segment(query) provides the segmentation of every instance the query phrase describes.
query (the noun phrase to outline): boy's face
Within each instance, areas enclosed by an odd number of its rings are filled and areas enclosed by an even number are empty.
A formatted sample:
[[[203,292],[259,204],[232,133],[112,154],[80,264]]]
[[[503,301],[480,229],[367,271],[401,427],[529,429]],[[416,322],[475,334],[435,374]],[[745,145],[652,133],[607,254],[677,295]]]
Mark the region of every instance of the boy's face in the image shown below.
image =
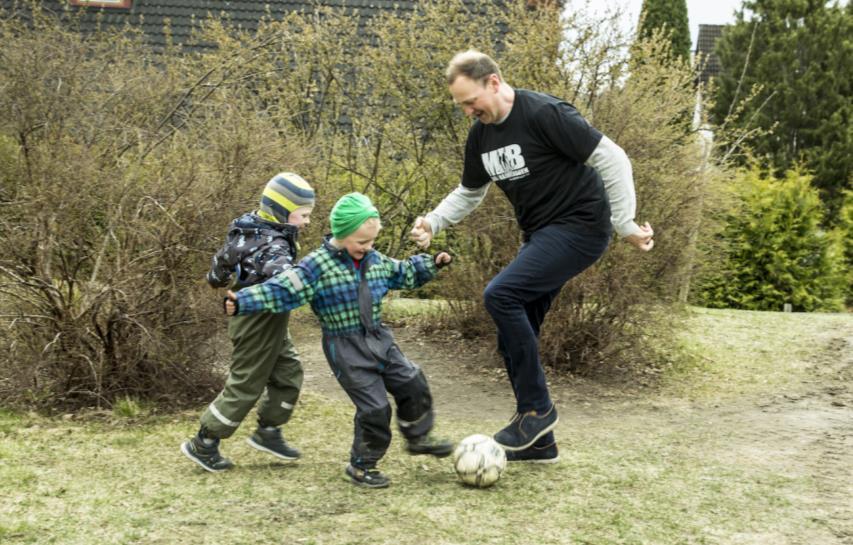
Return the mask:
[[[287,223],[295,226],[300,230],[310,224],[310,216],[313,210],[313,206],[303,206],[289,213],[288,219]]]
[[[375,218],[370,218],[361,225],[357,230],[340,241],[341,245],[353,259],[360,260],[364,257],[366,253],[372,249],[375,241],[381,228],[381,224],[379,220]]]

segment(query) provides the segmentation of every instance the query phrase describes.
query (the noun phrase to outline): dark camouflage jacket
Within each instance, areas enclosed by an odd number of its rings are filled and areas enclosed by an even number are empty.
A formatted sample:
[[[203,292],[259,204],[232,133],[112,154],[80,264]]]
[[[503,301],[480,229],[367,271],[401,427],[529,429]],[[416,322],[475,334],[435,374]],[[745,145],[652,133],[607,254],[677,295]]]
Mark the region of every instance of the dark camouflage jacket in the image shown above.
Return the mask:
[[[229,228],[225,245],[212,257],[211,269],[207,275],[207,282],[214,287],[227,287],[238,289],[263,282],[291,266],[296,256],[297,246],[298,228],[292,225],[269,222],[252,213],[247,213],[233,221]]]

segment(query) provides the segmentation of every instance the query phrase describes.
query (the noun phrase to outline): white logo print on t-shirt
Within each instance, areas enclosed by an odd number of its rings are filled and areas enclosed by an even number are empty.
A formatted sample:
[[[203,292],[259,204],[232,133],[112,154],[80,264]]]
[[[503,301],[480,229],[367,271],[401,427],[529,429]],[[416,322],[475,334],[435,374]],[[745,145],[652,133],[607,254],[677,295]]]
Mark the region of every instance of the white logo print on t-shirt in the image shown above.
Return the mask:
[[[481,154],[484,167],[493,181],[508,180],[515,180],[527,176],[529,172],[519,144],[512,144],[498,149]]]

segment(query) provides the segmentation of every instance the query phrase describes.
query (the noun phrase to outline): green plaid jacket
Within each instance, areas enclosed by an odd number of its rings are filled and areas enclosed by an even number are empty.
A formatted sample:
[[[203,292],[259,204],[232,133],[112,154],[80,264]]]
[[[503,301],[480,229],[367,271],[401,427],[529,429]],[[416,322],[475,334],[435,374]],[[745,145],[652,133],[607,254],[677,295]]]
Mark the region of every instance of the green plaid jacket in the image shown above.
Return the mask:
[[[415,255],[403,261],[390,258],[376,251],[371,251],[362,259],[360,267],[356,269],[353,260],[345,250],[333,247],[327,239],[324,244],[304,257],[295,267],[286,269],[263,283],[242,289],[237,293],[238,313],[242,315],[261,312],[285,312],[309,303],[313,311],[319,318],[324,333],[328,335],[345,335],[364,332],[366,328],[361,319],[359,299],[359,287],[363,280],[367,287],[362,290],[362,298],[370,296],[370,301],[363,304],[371,304],[370,329],[381,323],[382,299],[390,289],[414,289],[434,278],[437,272],[433,257],[428,254]],[[366,279],[361,273],[367,269]]]

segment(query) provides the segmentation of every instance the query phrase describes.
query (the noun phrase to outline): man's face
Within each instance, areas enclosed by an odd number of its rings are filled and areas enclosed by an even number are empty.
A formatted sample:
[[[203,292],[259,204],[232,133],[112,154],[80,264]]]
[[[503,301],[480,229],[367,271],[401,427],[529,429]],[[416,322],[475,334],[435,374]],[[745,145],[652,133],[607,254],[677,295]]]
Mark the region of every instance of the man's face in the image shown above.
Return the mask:
[[[500,81],[496,74],[492,74],[482,81],[476,81],[464,76],[458,76],[449,87],[453,100],[462,110],[467,117],[476,117],[480,122],[485,124],[494,123],[503,117],[500,113],[498,91],[500,87]]]

